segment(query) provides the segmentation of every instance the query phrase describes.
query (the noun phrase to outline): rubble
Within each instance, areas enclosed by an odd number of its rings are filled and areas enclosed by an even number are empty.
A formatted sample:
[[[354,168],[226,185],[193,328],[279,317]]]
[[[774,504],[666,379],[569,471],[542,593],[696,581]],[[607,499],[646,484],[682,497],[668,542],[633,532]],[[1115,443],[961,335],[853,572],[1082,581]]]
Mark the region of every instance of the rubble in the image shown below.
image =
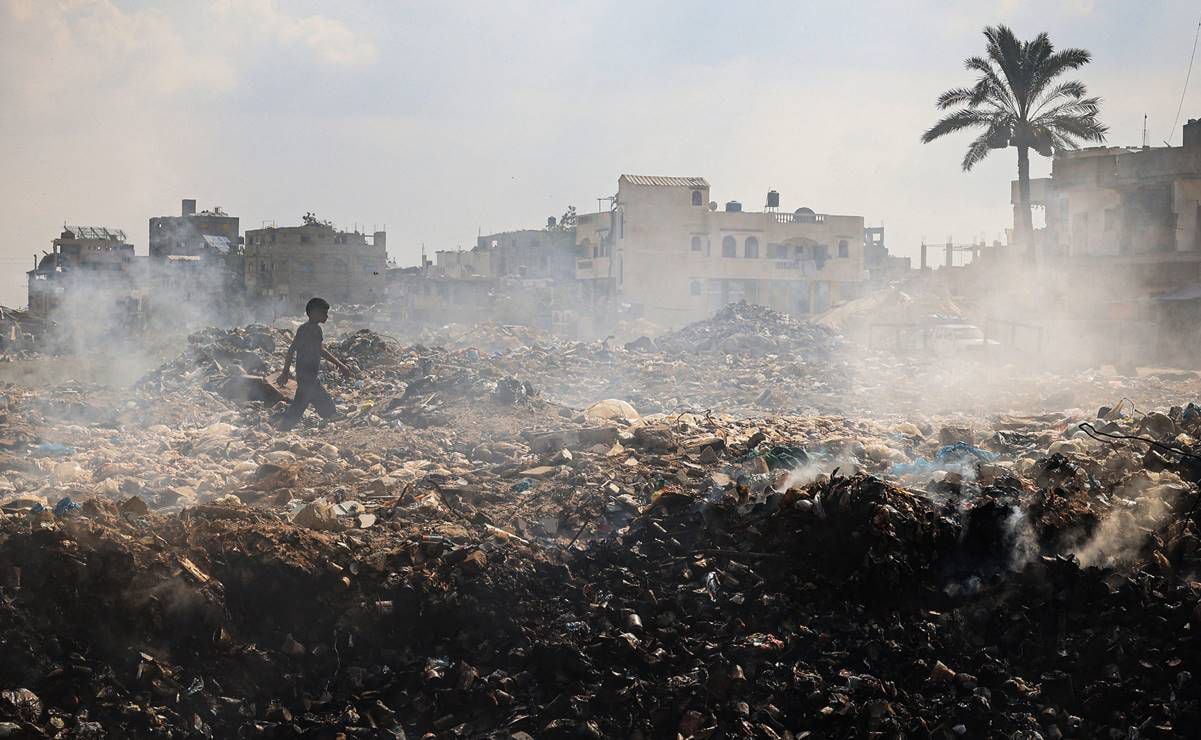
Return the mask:
[[[752,392],[720,381],[786,363],[747,335],[801,352],[803,372],[822,377],[840,364],[836,342],[737,307],[707,325],[635,350],[571,342],[504,351],[405,344],[367,330],[328,339],[329,350],[358,369],[352,377],[327,379],[343,417],[279,435],[270,425],[282,399],[221,392],[233,378],[271,378],[280,368],[288,334],[265,327],[195,334],[184,352],[128,389],[82,385],[2,388],[8,434],[0,459],[0,730],[12,736],[405,737],[1192,737],[1201,732],[1201,692],[1195,632],[1200,628],[1201,421],[1192,378],[1102,379],[1075,389],[1078,399],[1106,398],[1088,410],[1004,405],[1005,413],[854,414],[855,398],[838,413],[798,413],[852,375],[781,389],[792,409],[753,413]],[[741,398],[730,409],[691,403]],[[726,332],[730,321],[764,328]]]

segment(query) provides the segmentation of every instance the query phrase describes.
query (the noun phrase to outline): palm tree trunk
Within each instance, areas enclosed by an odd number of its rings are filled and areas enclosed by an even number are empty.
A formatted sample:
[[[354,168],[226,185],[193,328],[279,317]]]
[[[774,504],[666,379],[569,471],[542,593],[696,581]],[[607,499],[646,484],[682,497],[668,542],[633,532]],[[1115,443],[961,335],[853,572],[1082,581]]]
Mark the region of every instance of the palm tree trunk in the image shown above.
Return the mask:
[[[1015,217],[1015,231],[1020,243],[1026,246],[1028,259],[1032,262],[1037,258],[1033,229],[1030,199],[1030,180],[1028,147],[1022,144],[1018,144],[1018,160],[1019,200],[1018,207]]]

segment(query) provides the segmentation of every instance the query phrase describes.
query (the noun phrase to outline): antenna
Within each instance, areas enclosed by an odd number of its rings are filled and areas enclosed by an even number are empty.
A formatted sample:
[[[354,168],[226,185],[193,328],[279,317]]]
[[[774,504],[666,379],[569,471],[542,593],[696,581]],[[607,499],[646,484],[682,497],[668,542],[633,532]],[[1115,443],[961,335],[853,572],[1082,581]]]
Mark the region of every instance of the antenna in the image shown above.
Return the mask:
[[[1201,38],[1201,19],[1199,19],[1196,30],[1185,79],[1176,115],[1169,133],[1168,140],[1172,138],[1178,123],[1191,76],[1191,72],[1195,58],[1199,38]],[[1169,145],[1168,141],[1164,142]]]
[[[1144,117],[1142,136],[1142,148],[1147,148],[1148,146],[1147,119],[1148,120],[1147,114],[1145,112]]]

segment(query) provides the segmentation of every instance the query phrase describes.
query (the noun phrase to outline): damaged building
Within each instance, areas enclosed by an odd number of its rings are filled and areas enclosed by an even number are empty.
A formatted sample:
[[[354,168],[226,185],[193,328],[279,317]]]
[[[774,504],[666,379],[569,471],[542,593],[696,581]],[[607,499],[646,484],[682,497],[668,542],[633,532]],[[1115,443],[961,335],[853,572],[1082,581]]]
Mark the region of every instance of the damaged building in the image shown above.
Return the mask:
[[[710,200],[710,185],[704,178],[621,175],[610,210],[579,215],[576,229],[577,257],[576,276],[582,283],[586,298],[597,304],[613,299],[630,305],[632,313],[669,326],[711,313],[722,305],[743,300],[800,316],[821,312],[835,303],[859,296],[870,276],[865,261],[865,233],[863,216],[823,214],[806,207],[781,211],[779,192],[769,191],[762,211],[745,210],[740,202],[730,201],[722,207]],[[882,233],[876,251],[883,248]]]
[[[383,300],[385,287],[384,274],[387,268],[386,233],[379,230],[370,235],[357,231],[340,231],[330,223],[307,213],[301,226],[261,228],[247,231],[245,237],[245,286],[249,298],[279,313],[298,311],[312,296],[321,296],[335,304],[372,304]]]
[[[230,215],[217,206],[197,213],[195,199],[182,199],[180,216],[153,217],[149,221],[149,264],[147,279],[153,289],[168,295],[181,296],[186,300],[196,297],[221,295],[225,305],[240,299],[244,286],[244,266],[238,217]]]
[[[1054,153],[1051,177],[1031,180],[1031,204],[1045,211],[1045,227],[1035,232],[1039,256],[1057,277],[1064,295],[1081,285],[1090,285],[1089,296],[1072,302],[1104,325],[1096,331],[1122,337],[1124,345],[1137,341],[1139,352],[1152,351],[1165,360],[1183,360],[1197,355],[1194,346],[1201,320],[1201,120],[1190,120],[1184,127],[1181,147],[1098,147]],[[1016,181],[1012,187],[1014,207],[1018,202]]]
[[[27,273],[29,311],[36,316],[51,317],[58,313],[67,295],[83,283],[102,285],[114,293],[114,301],[121,294],[131,294],[134,290],[134,282],[131,277],[131,268],[134,258],[134,246],[128,242],[125,231],[100,226],[67,225],[56,239],[52,240],[52,250],[35,259],[34,269]]]
[[[151,218],[149,222],[149,255],[153,258],[164,259],[173,256],[189,256],[216,259],[222,259],[236,252],[240,241],[239,218],[225,213],[219,206],[197,213],[195,199],[182,199],[180,216],[164,216]]]
[[[435,266],[438,273],[449,277],[520,278],[570,281],[575,279],[576,246],[573,228],[561,227],[552,217],[546,229],[528,229],[498,233],[478,237],[476,245],[471,250],[444,250],[435,252]]]

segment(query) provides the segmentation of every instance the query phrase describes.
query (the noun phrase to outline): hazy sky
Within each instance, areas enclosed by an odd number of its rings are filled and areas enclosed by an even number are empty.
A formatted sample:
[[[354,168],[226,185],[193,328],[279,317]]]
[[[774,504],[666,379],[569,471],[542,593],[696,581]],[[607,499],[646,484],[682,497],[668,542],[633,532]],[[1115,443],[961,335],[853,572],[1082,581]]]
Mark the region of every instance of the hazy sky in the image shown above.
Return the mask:
[[[620,173],[706,176],[718,202],[734,199],[758,210],[769,188],[780,190],[783,208],[863,215],[869,224],[884,224],[892,252],[917,257],[919,242],[998,237],[1009,222],[1008,181],[1017,173],[1013,149],[995,153],[968,175],[958,169],[968,135],[923,146],[918,135],[936,119],[933,103],[940,90],[972,81],[961,60],[982,50],[982,26],[1003,21],[1025,38],[1045,29],[1058,45],[1088,47],[1095,60],[1079,74],[1103,105],[1113,144],[1139,144],[1146,112],[1152,143],[1181,140],[1173,123],[1200,9],[1191,2],[773,2],[431,2],[244,0],[159,2],[124,0],[0,0],[0,200],[0,304],[25,305],[24,273],[65,222],[122,227],[144,255],[149,216],[176,214],[184,196],[242,217],[243,230],[268,221],[295,225],[306,210],[344,226],[388,226],[390,255],[400,264],[415,264],[423,241],[430,251],[473,244],[477,232],[540,226],[571,203],[583,212],[614,191]],[[1180,117],[1201,116],[1198,69]],[[1034,176],[1047,174],[1049,161],[1036,157]]]

